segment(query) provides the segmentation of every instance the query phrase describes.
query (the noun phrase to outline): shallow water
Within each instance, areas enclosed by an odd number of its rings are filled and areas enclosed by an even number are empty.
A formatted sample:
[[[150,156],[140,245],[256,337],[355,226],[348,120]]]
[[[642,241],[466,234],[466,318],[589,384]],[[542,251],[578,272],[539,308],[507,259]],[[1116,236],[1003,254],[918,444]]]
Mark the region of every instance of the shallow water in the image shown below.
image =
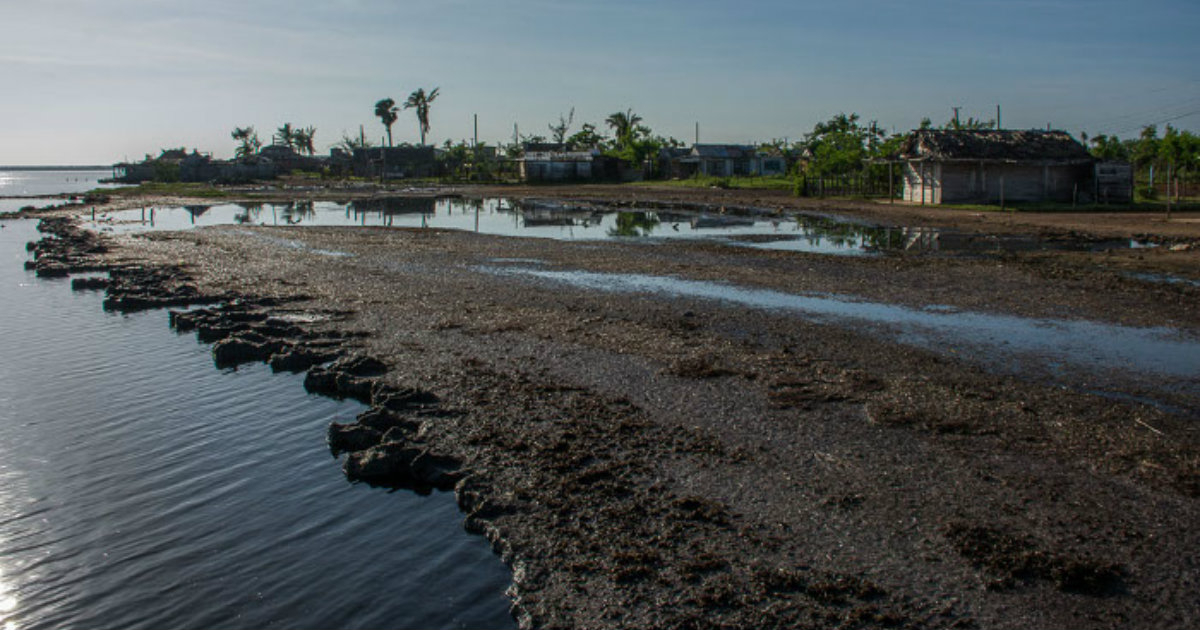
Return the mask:
[[[1030,371],[1054,374],[1066,368],[1099,376],[1117,374],[1141,380],[1145,377],[1162,377],[1153,384],[1200,394],[1200,340],[1170,328],[1138,328],[1081,320],[1041,319],[964,311],[936,304],[921,309],[827,294],[803,295],[661,276],[608,274],[582,271],[559,271],[518,265],[486,268],[491,273],[539,278],[595,290],[629,293],[663,294],[717,300],[754,308],[787,311],[815,321],[845,325],[869,324],[875,332],[908,344],[974,360],[994,370],[1019,374]]]
[[[99,293],[72,293],[68,280],[42,281],[22,269],[25,241],[37,238],[31,221],[5,221],[0,234],[0,531],[0,629],[17,630],[48,628],[293,628],[514,627],[503,592],[512,578],[483,538],[466,534],[452,494],[438,493],[425,497],[348,483],[323,442],[329,421],[351,422],[362,406],[305,394],[300,375],[275,375],[260,364],[234,372],[214,369],[208,347],[168,329],[164,311],[122,316],[102,312]]]
[[[24,197],[26,198],[0,198],[0,213],[16,212],[27,206],[31,206],[38,208],[53,205],[60,205],[64,203],[64,200],[57,198],[36,197],[32,198]]]
[[[112,177],[112,169],[78,170],[22,170],[0,169],[0,197],[15,196],[34,196],[82,193],[97,188],[109,187],[98,183],[100,179]]]
[[[602,206],[543,201],[518,202],[499,198],[479,199],[391,197],[341,203],[308,201],[284,203],[228,204],[143,208],[95,216],[88,226],[103,231],[179,230],[213,225],[318,226],[358,226],[453,229],[495,235],[581,241],[598,240],[649,241],[683,239],[704,239],[753,248],[838,255],[874,255],[887,251],[942,252],[976,254],[1053,249],[1088,250],[1121,249],[1146,245],[1129,239],[1105,241],[1049,241],[1035,237],[966,234],[926,227],[881,227],[833,216],[800,214],[791,216],[625,209]]]
[[[495,198],[480,200],[417,198],[390,198],[342,203],[312,202],[269,204],[236,204],[138,209],[97,216],[88,226],[103,231],[179,230],[212,225],[244,224],[248,225],[371,226],[454,229],[496,235],[583,241],[600,240],[721,239],[739,243],[738,238],[767,239],[781,247],[798,251],[846,255],[867,255],[884,246],[886,237],[899,244],[901,235],[868,226],[811,217],[791,218],[632,210],[541,203],[525,204]],[[772,246],[762,242],[750,246]]]

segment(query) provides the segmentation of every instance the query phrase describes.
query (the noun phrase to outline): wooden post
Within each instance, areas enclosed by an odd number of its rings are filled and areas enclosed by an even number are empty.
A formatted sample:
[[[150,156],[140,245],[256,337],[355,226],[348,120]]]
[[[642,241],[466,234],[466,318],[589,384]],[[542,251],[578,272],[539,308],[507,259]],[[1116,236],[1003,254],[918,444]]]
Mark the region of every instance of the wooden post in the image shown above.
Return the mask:
[[[1171,217],[1171,190],[1172,170],[1173,164],[1168,164],[1168,170],[1166,178],[1167,189],[1166,190],[1166,219],[1169,221]]]
[[[1074,185],[1072,201],[1072,208],[1075,209],[1077,205],[1078,193],[1078,181]]]

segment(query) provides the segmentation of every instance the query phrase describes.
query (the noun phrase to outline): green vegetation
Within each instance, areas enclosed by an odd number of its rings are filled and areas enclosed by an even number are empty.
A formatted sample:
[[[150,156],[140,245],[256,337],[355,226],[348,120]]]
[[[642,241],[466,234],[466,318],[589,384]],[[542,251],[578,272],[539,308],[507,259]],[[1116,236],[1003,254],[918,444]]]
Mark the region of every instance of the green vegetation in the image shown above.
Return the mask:
[[[447,139],[438,158],[443,176],[440,180],[444,183],[453,183],[479,181],[498,182],[510,179],[516,180],[515,165],[498,160],[498,151],[484,142],[474,146],[464,141],[455,144]]]
[[[136,185],[111,188],[100,188],[89,191],[86,195],[92,195],[116,197],[161,196],[194,197],[203,198],[223,198],[237,195],[238,193],[207,183],[159,182],[155,181]]]
[[[697,175],[689,178],[669,180],[654,180],[630,183],[634,186],[662,186],[686,188],[756,189],[763,190],[792,190],[794,186],[794,178],[785,175],[773,176],[742,176],[722,177],[702,175]]]
[[[179,182],[180,178],[180,165],[177,163],[157,160],[152,163],[155,182],[166,183],[172,183]]]
[[[888,166],[874,161],[897,153],[907,136],[902,134],[888,135],[873,122],[863,126],[857,113],[841,113],[828,120],[817,124],[804,140],[792,147],[790,153],[798,156],[794,182],[796,195],[802,196],[834,194],[856,196],[866,196],[884,193],[888,190]]]
[[[373,144],[364,137],[356,138],[343,134],[342,140],[335,145],[335,148],[339,148],[351,154],[358,149],[363,149],[372,148]]]
[[[560,114],[559,120],[558,124],[552,124],[548,125],[555,143],[560,144],[564,144],[567,139],[567,134],[573,121],[575,110],[573,106],[565,118]]]
[[[313,143],[316,130],[315,127],[299,128],[292,128],[291,123],[286,123],[278,129],[274,137],[277,144],[291,148],[297,152],[302,154],[313,155],[315,151]]]
[[[386,98],[376,102],[374,115],[380,118],[381,122],[386,128],[388,141],[388,146],[392,147],[392,133],[391,128],[398,118],[399,109],[396,107],[394,99]]]
[[[421,146],[425,146],[426,142],[426,136],[430,128],[429,117],[430,104],[438,97],[440,88],[435,88],[427,94],[423,88],[419,88],[410,94],[404,105],[404,109],[414,109],[418,120],[421,139]],[[390,126],[389,128],[389,147],[390,145]]]
[[[1150,125],[1143,128],[1137,139],[1121,140],[1118,136],[1101,134],[1088,138],[1086,133],[1080,134],[1082,139],[1090,145],[1089,150],[1097,159],[1129,162],[1134,166],[1135,180],[1135,200],[1147,202],[1162,198],[1170,191],[1173,199],[1186,199],[1197,183],[1197,173],[1200,169],[1200,137],[1187,130],[1181,131],[1168,124],[1160,138],[1157,125]]]
[[[258,152],[262,145],[253,126],[249,126],[244,128],[235,128],[231,133],[231,137],[240,144],[235,151],[235,155],[240,158],[253,156]]]

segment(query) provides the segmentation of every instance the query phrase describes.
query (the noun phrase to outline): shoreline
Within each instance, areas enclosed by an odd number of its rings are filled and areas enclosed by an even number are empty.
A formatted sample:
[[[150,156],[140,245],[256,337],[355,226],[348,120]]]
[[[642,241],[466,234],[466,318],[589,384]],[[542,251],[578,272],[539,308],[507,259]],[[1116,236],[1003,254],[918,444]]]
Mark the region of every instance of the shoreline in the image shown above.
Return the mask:
[[[1040,239],[1079,242],[1127,239],[1157,246],[1098,252],[1076,251],[1028,252],[1020,258],[1083,271],[1096,267],[1151,275],[1164,274],[1200,283],[1200,211],[1174,212],[1169,222],[1162,213],[1142,211],[1027,212],[1005,213],[865,200],[798,198],[785,191],[699,189],[664,186],[590,185],[497,186],[475,185],[441,185],[414,187],[380,187],[371,183],[344,186],[302,181],[300,185],[226,187],[220,197],[152,196],[108,196],[86,201],[83,194],[58,196],[65,202],[49,211],[0,213],[0,218],[78,215],[90,208],[115,211],[154,206],[211,205],[239,202],[346,201],[386,197],[467,198],[507,197],[573,203],[589,203],[616,208],[671,209],[808,215],[839,218],[877,226],[936,228],[969,235],[990,236],[1027,236]]]
[[[388,228],[221,228],[120,238],[75,236],[64,226],[62,243],[44,245],[37,255],[46,275],[108,269],[111,308],[157,308],[209,301],[230,306],[172,317],[177,327],[194,326],[219,362],[262,361],[308,372],[314,392],[365,399],[372,408],[353,425],[331,428],[331,445],[347,452],[346,472],[365,481],[454,489],[469,530],[484,534],[514,571],[514,613],[522,627],[769,625],[1055,627],[1120,627],[1137,618],[1152,626],[1185,626],[1198,620],[1188,605],[1196,568],[1182,565],[1196,542],[1198,429],[1186,417],[980,370],[967,363],[838,327],[692,299],[608,295],[480,275],[470,263],[508,257],[535,260],[553,267],[722,278],[792,291],[847,286],[883,301],[924,303],[952,287],[959,306],[1034,316],[1055,311],[1054,298],[1077,316],[1137,324],[1165,320],[1195,332],[1194,289],[1118,282],[1070,256],[1004,257],[1000,261],[906,256],[857,261],[802,255],[731,252],[703,243],[595,246]],[[284,252],[267,238],[282,233],[306,247]],[[352,257],[332,260],[317,251],[345,251]]]

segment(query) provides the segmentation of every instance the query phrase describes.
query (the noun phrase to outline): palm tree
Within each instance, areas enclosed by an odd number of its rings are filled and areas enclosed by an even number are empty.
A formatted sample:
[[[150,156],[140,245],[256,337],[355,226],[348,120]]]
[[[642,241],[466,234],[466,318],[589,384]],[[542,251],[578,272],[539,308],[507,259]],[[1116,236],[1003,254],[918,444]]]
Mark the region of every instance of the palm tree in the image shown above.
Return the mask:
[[[248,157],[256,154],[261,145],[253,126],[249,126],[245,128],[235,128],[231,133],[231,137],[240,143],[235,152],[236,157]]]
[[[404,109],[415,109],[419,124],[421,139],[421,145],[425,146],[426,135],[430,129],[429,118],[429,108],[431,103],[435,100],[439,93],[440,88],[434,88],[430,93],[426,94],[423,88],[419,88],[410,94],[404,105]]]
[[[390,98],[386,98],[375,103],[375,115],[380,118],[387,131],[388,141],[388,147],[392,146],[392,137],[391,126],[395,123],[398,118],[398,109],[395,104],[394,100]]]
[[[290,123],[286,123],[281,127],[279,128],[273,138],[275,143],[292,148],[295,143],[295,138],[296,130],[293,129]]]
[[[625,112],[616,112],[610,115],[604,122],[613,129],[618,145],[626,145],[633,137],[634,133],[639,130],[639,124],[642,120],[642,117],[636,114],[630,108]]]
[[[297,152],[312,155],[316,152],[314,146],[315,127],[310,126],[306,128],[301,128],[294,131],[292,135],[292,144]]]

